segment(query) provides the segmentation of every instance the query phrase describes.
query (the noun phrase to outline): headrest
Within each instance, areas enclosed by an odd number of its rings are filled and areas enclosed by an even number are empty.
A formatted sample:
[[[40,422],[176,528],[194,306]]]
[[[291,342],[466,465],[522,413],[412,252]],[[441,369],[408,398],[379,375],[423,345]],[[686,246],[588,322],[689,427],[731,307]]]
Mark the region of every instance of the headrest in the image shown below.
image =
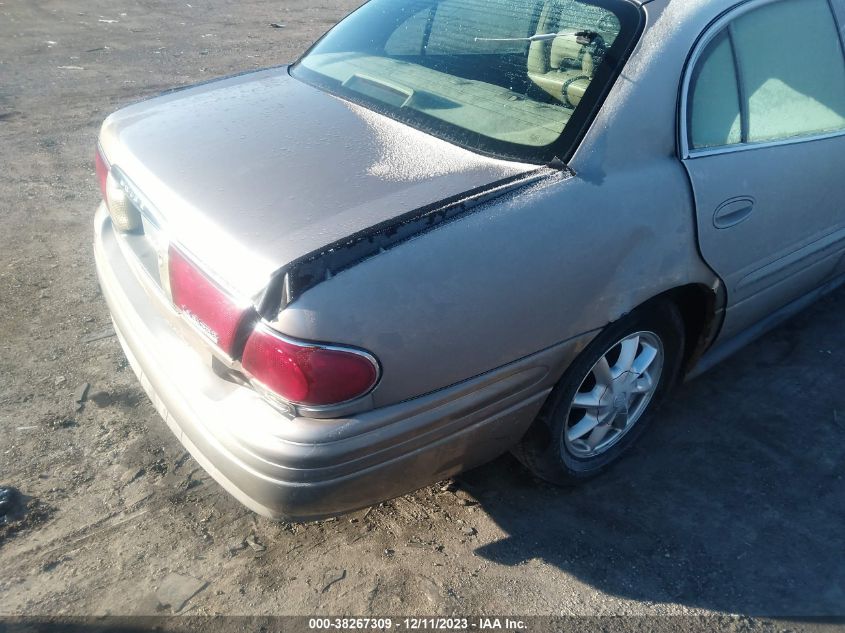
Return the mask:
[[[579,70],[588,76],[592,76],[594,68],[593,58],[587,47],[578,41],[576,33],[557,36],[552,42],[549,63],[551,69],[560,70]]]

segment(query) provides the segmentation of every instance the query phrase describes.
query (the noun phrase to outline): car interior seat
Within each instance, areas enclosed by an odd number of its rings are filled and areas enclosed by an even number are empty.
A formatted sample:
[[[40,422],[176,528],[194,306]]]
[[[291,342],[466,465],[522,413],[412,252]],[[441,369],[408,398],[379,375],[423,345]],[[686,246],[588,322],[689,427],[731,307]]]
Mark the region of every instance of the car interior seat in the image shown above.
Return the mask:
[[[604,40],[598,33],[590,31],[578,31],[574,29],[559,31],[559,8],[556,2],[548,2],[542,10],[538,24],[538,33],[560,33],[552,40],[530,42],[527,63],[528,76],[534,84],[566,106],[574,109],[579,104],[591,82],[596,68],[601,62],[604,52]]]

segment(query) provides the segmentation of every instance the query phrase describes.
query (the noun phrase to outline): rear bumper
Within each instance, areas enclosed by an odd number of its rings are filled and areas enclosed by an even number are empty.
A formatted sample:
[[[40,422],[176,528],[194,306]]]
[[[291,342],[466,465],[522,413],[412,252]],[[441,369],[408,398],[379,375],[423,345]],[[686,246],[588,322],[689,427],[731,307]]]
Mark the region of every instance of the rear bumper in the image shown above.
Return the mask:
[[[587,334],[465,382],[419,398],[340,419],[325,420],[287,416],[272,407],[250,388],[219,376],[212,367],[211,355],[195,345],[171,306],[135,272],[123,253],[102,204],[95,217],[95,258],[102,291],[111,312],[118,338],[133,368],[160,415],[190,453],[211,476],[242,503],[262,515],[277,519],[310,520],[351,511],[413,490],[494,458],[517,442],[536,415],[560,373],[593,336]]]

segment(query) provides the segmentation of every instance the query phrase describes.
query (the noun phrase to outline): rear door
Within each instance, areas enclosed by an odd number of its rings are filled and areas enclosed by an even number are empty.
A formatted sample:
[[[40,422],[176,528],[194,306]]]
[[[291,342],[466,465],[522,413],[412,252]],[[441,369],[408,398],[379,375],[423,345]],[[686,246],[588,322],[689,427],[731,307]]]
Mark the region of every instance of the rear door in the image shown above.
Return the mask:
[[[682,109],[681,148],[695,196],[700,246],[704,258],[727,284],[729,307],[722,336],[729,337],[817,286],[832,274],[845,245],[845,62],[837,20],[828,0],[751,0],[714,23],[694,52],[684,85]]]

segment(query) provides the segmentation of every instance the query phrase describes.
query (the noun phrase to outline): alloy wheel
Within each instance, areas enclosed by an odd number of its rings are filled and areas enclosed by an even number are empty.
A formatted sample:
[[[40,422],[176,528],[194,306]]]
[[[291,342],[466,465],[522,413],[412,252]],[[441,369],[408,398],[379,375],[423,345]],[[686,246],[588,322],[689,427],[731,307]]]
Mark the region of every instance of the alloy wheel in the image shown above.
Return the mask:
[[[664,363],[663,343],[655,333],[648,331],[641,331],[626,336],[608,349],[599,359],[583,379],[569,407],[563,435],[563,449],[578,458],[591,458],[606,452],[622,438],[640,419],[658,387]]]

